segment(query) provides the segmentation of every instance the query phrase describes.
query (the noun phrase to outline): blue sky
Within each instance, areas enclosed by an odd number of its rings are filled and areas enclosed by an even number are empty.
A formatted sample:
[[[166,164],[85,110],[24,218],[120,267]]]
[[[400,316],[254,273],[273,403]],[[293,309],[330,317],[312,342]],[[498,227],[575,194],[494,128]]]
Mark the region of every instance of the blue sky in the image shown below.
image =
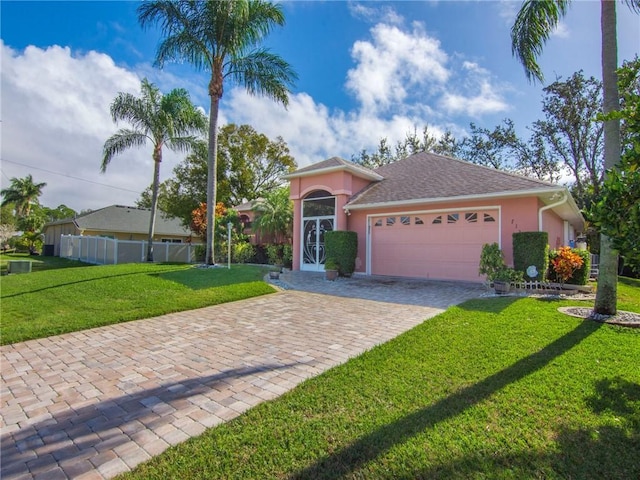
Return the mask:
[[[265,45],[288,61],[299,75],[287,110],[266,99],[251,97],[231,84],[226,85],[221,110],[221,123],[247,123],[271,138],[283,137],[300,167],[337,155],[348,159],[364,148],[374,150],[380,138],[385,137],[394,142],[403,138],[407,131],[427,125],[436,136],[450,128],[459,138],[467,132],[470,121],[490,129],[507,117],[514,120],[520,136],[528,136],[527,126],[541,116],[542,84],[529,84],[518,61],[511,56],[509,30],[521,2],[503,1],[355,2],[336,1],[282,2],[287,24],[269,36]],[[149,149],[133,150],[115,158],[105,174],[98,173],[104,140],[118,129],[108,115],[108,105],[119,91],[138,92],[140,79],[146,77],[166,92],[175,87],[187,88],[194,102],[208,113],[207,74],[186,65],[169,65],[160,71],[152,66],[160,33],[139,28],[135,2],[34,2],[2,0],[2,24],[2,188],[12,178],[32,173],[37,181],[47,182],[41,202],[50,207],[63,203],[77,210],[94,209],[113,204],[132,204],[151,181],[152,169]],[[582,69],[586,75],[600,76],[600,47],[599,2],[577,0],[547,45],[540,60],[548,83]],[[640,18],[620,2],[618,10],[620,62],[633,57],[640,49]],[[167,179],[180,157],[168,152],[162,166],[162,179]]]

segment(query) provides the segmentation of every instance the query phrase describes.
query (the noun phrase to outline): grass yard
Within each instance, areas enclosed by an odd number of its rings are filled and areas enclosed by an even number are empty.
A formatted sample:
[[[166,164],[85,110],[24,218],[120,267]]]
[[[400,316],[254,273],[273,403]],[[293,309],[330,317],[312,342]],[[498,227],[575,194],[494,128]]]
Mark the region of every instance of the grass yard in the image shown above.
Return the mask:
[[[4,276],[0,278],[2,313],[0,328],[1,343],[5,344],[90,328],[248,298],[274,292],[273,288],[261,280],[267,269],[250,266],[233,266],[231,270],[223,269],[196,269],[189,265],[157,264],[131,264],[100,266],[88,266],[79,262],[70,262],[54,257],[34,257],[33,273]]]
[[[573,318],[557,312],[557,308],[581,303],[525,298],[493,298],[469,301],[426,322],[403,335],[313,379],[277,399],[255,407],[239,417],[173,448],[119,478],[128,479],[433,479],[605,478],[610,479],[640,478],[640,329],[627,329]],[[620,280],[620,308],[640,312],[640,281]]]
[[[35,272],[54,269],[88,266],[88,264],[82,262],[63,259],[59,257],[49,256],[32,256],[26,253],[12,253],[8,254],[0,254],[0,273],[3,275],[7,273],[7,265],[9,260],[27,260],[32,262],[32,272]]]

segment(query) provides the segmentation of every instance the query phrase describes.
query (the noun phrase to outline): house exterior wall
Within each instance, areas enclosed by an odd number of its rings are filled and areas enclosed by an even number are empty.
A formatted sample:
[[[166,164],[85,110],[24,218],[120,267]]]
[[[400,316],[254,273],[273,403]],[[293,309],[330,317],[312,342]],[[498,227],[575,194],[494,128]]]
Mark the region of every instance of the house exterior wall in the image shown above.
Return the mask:
[[[370,183],[369,181],[356,177],[348,171],[335,171],[328,173],[318,173],[318,175],[292,178],[290,182],[290,197],[294,203],[293,244],[293,270],[300,270],[302,215],[302,202],[307,195],[318,190],[324,190],[336,197],[335,230],[345,230],[349,229],[348,219],[344,207],[353,195]]]
[[[72,221],[65,223],[57,224],[46,226],[44,229],[44,236],[45,234],[44,243],[46,245],[54,245],[54,256],[59,256],[60,250],[60,239],[61,235],[77,235],[79,232]]]
[[[84,236],[102,236],[120,240],[145,241],[149,238],[147,233],[114,232],[86,229],[80,233]],[[179,240],[182,242],[188,242],[191,237],[190,236],[169,234],[156,233],[154,236],[154,242],[160,242],[164,239],[175,240]]]
[[[551,210],[545,210],[542,215],[542,229],[548,232],[548,239],[550,250],[555,250],[562,246],[567,245],[570,239],[574,237],[574,232],[569,232],[569,238],[565,238],[565,234],[564,221],[556,213]]]
[[[353,196],[372,182],[356,177],[348,171],[341,170],[327,173],[318,172],[314,175],[296,177],[291,179],[291,198],[294,203],[293,260],[293,270],[300,270],[302,207],[302,201],[309,194],[318,190],[325,190],[336,197],[336,215],[334,229],[355,231],[358,236],[358,246],[355,270],[360,273],[372,273],[372,267],[366,264],[371,260],[371,232],[368,232],[370,217],[378,215],[400,216],[408,214],[444,212],[468,213],[473,210],[482,211],[496,210],[498,238],[507,265],[513,266],[513,252],[512,237],[515,232],[539,231],[539,211],[544,205],[537,196],[501,198],[488,198],[473,200],[415,204],[408,206],[383,206],[369,209],[344,211],[344,207]],[[569,242],[575,235],[571,226],[550,208],[542,212],[542,229],[548,233],[550,249],[554,249]],[[400,244],[405,243],[411,246],[411,241],[403,242],[404,237],[400,237]],[[495,229],[491,235],[487,234],[487,238],[495,238]],[[407,235],[413,230],[407,227]],[[378,263],[372,261],[375,270]],[[467,268],[471,261],[467,259]],[[405,234],[399,229],[400,235]]]
[[[358,232],[358,255],[356,261],[356,271],[363,273],[367,271],[367,216],[374,214],[394,214],[457,209],[463,210],[481,207],[494,207],[499,208],[500,214],[499,222],[500,236],[500,244],[505,256],[505,262],[512,266],[513,262],[512,234],[518,231],[538,231],[538,200],[535,196],[526,198],[495,199],[461,202],[447,202],[435,204],[429,204],[413,205],[409,207],[398,207],[351,211],[348,217],[348,229]],[[559,221],[560,229],[563,225],[563,221]]]

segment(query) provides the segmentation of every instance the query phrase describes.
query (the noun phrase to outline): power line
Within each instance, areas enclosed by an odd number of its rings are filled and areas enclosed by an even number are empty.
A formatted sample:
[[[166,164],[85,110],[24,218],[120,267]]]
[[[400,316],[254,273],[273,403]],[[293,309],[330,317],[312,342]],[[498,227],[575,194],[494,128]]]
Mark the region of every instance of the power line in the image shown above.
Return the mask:
[[[52,174],[57,175],[84,182],[124,191],[139,194],[141,191],[136,191],[103,183],[97,182],[91,180],[85,179],[67,174],[56,172],[42,168],[29,165],[18,162],[13,161],[4,159],[0,159],[1,162],[6,162],[18,165],[32,169],[41,171]],[[6,174],[3,170],[3,174],[8,178]]]

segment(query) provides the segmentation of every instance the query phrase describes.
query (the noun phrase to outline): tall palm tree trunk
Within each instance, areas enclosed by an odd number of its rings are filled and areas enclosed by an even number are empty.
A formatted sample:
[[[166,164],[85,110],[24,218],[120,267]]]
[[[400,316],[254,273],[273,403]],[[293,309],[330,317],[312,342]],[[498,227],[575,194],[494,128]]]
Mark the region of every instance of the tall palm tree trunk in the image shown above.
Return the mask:
[[[601,0],[602,59],[603,93],[603,111],[605,115],[610,112],[619,109],[619,96],[616,71],[617,65],[616,1]],[[605,234],[601,235],[599,278],[594,310],[597,314],[614,315],[617,310],[617,277],[618,255],[612,245],[611,239]],[[621,148],[619,119],[607,120],[604,124],[604,165],[606,178],[606,170],[615,168],[620,160]]]
[[[154,158],[154,172],[152,193],[151,206],[149,230],[148,236],[147,257],[147,262],[153,262],[153,240],[155,232],[155,224],[157,212],[158,195],[160,180],[161,151],[156,151],[153,156]]]
[[[215,238],[215,210],[217,186],[217,180],[216,176],[217,168],[217,129],[219,109],[219,97],[216,93],[211,95],[209,126],[208,151],[208,161],[207,166],[208,172],[207,195],[207,234],[206,257],[206,262],[209,266],[214,264]]]

